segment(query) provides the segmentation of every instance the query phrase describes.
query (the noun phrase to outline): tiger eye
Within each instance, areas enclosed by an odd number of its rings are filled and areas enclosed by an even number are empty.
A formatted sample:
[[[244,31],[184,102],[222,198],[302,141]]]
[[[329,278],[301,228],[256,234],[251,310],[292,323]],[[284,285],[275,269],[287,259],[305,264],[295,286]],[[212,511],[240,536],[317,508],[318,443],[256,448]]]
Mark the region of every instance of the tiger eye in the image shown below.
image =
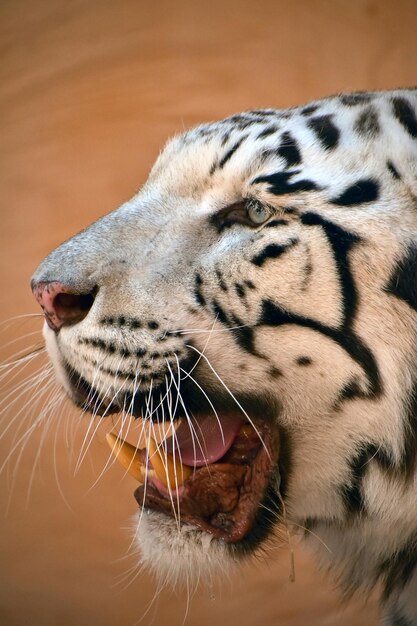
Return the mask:
[[[251,203],[248,207],[247,212],[248,216],[254,224],[261,224],[268,220],[271,215],[269,208],[259,203]]]

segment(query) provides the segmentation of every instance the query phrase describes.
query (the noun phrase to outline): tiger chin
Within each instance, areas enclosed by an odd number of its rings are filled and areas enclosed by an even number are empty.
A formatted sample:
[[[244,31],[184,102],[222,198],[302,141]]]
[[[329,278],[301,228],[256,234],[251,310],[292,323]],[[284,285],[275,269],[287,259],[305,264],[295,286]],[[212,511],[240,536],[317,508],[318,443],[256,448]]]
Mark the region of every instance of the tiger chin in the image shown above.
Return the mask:
[[[169,141],[142,188],[131,200],[58,247],[41,264],[33,276],[32,289],[45,314],[45,340],[58,377],[73,402],[96,415],[122,414],[124,420],[144,420],[151,433],[141,445],[122,440],[117,432],[110,435],[112,450],[140,482],[134,495],[139,505],[137,539],[143,562],[170,583],[215,577],[273,540],[282,519],[305,531],[305,538],[323,561],[335,569],[346,591],[380,586],[382,623],[392,626],[417,625],[417,90],[342,94],[286,110],[263,109],[244,112],[214,123],[203,124]],[[172,429],[159,440],[153,434],[161,422]]]

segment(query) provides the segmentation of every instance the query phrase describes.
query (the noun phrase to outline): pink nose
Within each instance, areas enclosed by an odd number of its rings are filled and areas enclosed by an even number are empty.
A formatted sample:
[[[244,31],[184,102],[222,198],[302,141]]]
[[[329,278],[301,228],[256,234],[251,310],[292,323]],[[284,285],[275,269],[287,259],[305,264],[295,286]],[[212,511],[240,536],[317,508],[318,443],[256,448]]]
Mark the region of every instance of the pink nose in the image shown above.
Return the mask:
[[[44,312],[45,318],[47,323],[52,330],[58,331],[62,326],[76,324],[85,318],[92,306],[95,296],[95,291],[87,294],[83,294],[75,293],[73,289],[57,281],[41,282],[32,284],[32,290],[36,299],[40,305]]]

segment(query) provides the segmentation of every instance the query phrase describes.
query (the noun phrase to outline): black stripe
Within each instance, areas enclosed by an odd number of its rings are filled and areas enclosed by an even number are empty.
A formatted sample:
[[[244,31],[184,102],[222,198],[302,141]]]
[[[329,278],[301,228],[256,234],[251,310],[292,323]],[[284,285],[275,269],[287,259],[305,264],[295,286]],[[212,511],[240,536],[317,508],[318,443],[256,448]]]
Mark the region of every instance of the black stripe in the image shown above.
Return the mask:
[[[236,115],[226,119],[222,121],[225,122],[232,123],[235,129],[244,130],[253,125],[256,124],[262,123],[262,119],[257,119],[256,117],[252,117],[244,115]]]
[[[336,329],[325,325],[315,320],[285,311],[277,305],[266,298],[262,303],[261,313],[258,320],[257,325],[278,326],[289,324],[304,327],[320,333],[329,338],[339,345],[356,362],[361,366],[368,378],[370,386],[366,397],[376,396],[380,394],[382,389],[379,370],[374,355],[366,345],[357,337],[345,329]]]
[[[235,338],[238,344],[242,349],[251,354],[258,357],[263,358],[257,351],[254,344],[255,340],[254,332],[253,328],[249,326],[244,324],[243,321],[236,316],[232,315],[231,317],[230,324],[232,326],[231,331],[232,334]]]
[[[310,129],[314,131],[321,144],[326,150],[333,149],[338,145],[340,134],[340,132],[333,122],[331,115],[323,115],[312,118],[310,118],[307,124]]]
[[[276,126],[268,126],[262,131],[258,134],[257,139],[262,139],[275,133],[276,131],[277,133],[278,127]]]
[[[238,283],[235,283],[234,288],[235,286],[235,290],[239,298],[244,298],[245,296],[245,290],[244,286]]]
[[[275,227],[280,226],[285,226],[289,224],[288,220],[282,219],[275,219],[273,220],[272,220],[266,224],[265,223],[265,228]]]
[[[370,106],[361,112],[358,117],[354,125],[355,130],[361,135],[372,137],[376,136],[380,130],[378,115],[374,107]]]
[[[387,167],[392,174],[395,179],[401,179],[401,177],[397,169],[393,163],[391,162],[393,161],[388,160],[387,163]]]
[[[403,615],[401,613],[398,609],[399,608],[395,608],[391,614],[390,612],[389,618],[390,616],[390,621],[388,626],[413,626],[413,624]]]
[[[273,325],[294,324],[310,328],[330,338],[343,348],[362,368],[368,378],[370,386],[366,397],[377,396],[382,390],[379,370],[374,356],[371,351],[353,331],[353,324],[357,307],[357,292],[351,271],[348,254],[352,246],[357,244],[362,240],[356,235],[349,232],[313,213],[306,213],[301,218],[303,224],[311,226],[318,226],[323,229],[332,249],[340,280],[342,292],[341,297],[343,308],[343,318],[339,328],[329,327],[315,320],[285,311],[268,299],[263,300],[261,314],[257,324]]]
[[[230,137],[230,132],[225,132],[222,137],[221,144],[221,145],[223,148],[228,141],[229,141]]]
[[[335,224],[324,219],[319,215],[312,213],[306,213],[300,218],[303,224],[311,226],[318,226],[323,229],[331,246],[339,275],[342,289],[342,301],[344,314],[344,318],[342,324],[343,329],[352,327],[353,318],[356,312],[358,295],[352,275],[348,258],[348,254],[353,245],[357,244],[361,241],[360,237],[343,229]]]
[[[346,106],[354,106],[365,103],[369,102],[372,98],[371,94],[356,92],[357,93],[345,94],[339,97],[342,104]]]
[[[349,514],[364,514],[365,510],[365,504],[362,489],[362,483],[370,456],[366,448],[359,451],[355,456],[351,458],[349,462],[350,478],[348,483],[342,485],[341,490],[342,497],[346,509]]]
[[[279,156],[285,159],[287,167],[290,167],[301,163],[301,155],[296,141],[289,132],[285,132],[282,136],[282,141],[278,151]]]
[[[369,179],[362,179],[357,181],[346,189],[344,191],[339,197],[330,200],[331,203],[340,206],[352,206],[372,202],[378,199],[379,195],[379,185],[376,181]]]
[[[381,446],[373,443],[364,442],[355,453],[348,462],[350,476],[348,481],[340,487],[341,494],[346,510],[348,514],[365,514],[366,510],[362,485],[367,471],[372,463],[376,463],[385,471],[392,475],[395,470],[395,465],[391,455]]]
[[[403,98],[397,97],[393,99],[393,107],[394,115],[406,130],[412,137],[417,137],[417,119],[416,114],[409,102]]]
[[[259,253],[256,256],[252,257],[251,262],[255,265],[259,267],[263,266],[265,262],[269,259],[274,259],[279,257],[289,249],[295,246],[298,242],[298,240],[294,239],[286,244],[278,245],[280,244],[270,244],[267,246]]]
[[[256,356],[260,356],[256,350],[254,346],[254,333],[253,329],[247,326],[242,325],[242,321],[239,327],[232,327],[231,331],[237,342],[240,347],[247,352]]]
[[[416,467],[417,451],[417,381],[415,381],[412,389],[406,401],[405,408],[405,420],[403,428],[404,446],[401,461],[400,468],[407,478],[411,479],[414,475]]]
[[[410,307],[417,311],[417,244],[410,247],[402,260],[398,264],[394,270],[385,291],[403,300],[408,303]]]
[[[201,285],[203,284],[203,280],[200,274],[197,273],[195,276],[194,296],[196,300],[201,306],[205,306],[206,302],[206,301],[201,291]]]
[[[217,267],[215,271],[218,279],[220,289],[226,292],[228,289],[226,284],[224,281],[222,273]]]
[[[224,324],[227,325],[229,324],[229,319],[224,310],[216,300],[212,300],[211,305],[214,313],[219,321]]]
[[[290,181],[291,178],[299,173],[299,171],[293,172],[278,172],[270,175],[260,176],[253,180],[251,184],[265,183],[269,184],[268,191],[275,195],[283,195],[297,192],[322,190],[322,188],[313,181],[312,180],[304,179],[293,182]]]
[[[414,536],[399,550],[382,561],[379,566],[379,573],[383,580],[383,591],[382,596],[385,601],[389,598],[394,591],[401,591],[407,584],[410,580],[414,572],[417,565],[417,537]]]
[[[319,105],[313,104],[305,106],[301,111],[301,114],[305,116],[308,116],[314,113],[319,109]]]
[[[278,116],[280,111],[276,110],[261,109],[257,109],[255,110],[251,110],[250,113],[251,115],[262,118],[265,117]]]
[[[339,392],[336,400],[334,404],[333,409],[337,411],[344,402],[353,399],[362,397],[366,397],[366,394],[360,386],[359,381],[353,378],[345,384]]]
[[[282,371],[278,368],[274,366],[271,366],[268,371],[268,374],[273,378],[281,378],[283,375]]]
[[[217,168],[222,169],[226,163],[230,160],[233,155],[245,140],[247,137],[247,135],[244,135],[230,148],[222,158],[218,164]]]
[[[312,364],[312,360],[310,357],[306,356],[299,356],[301,357],[297,357],[296,362],[298,365],[303,366],[307,366]]]

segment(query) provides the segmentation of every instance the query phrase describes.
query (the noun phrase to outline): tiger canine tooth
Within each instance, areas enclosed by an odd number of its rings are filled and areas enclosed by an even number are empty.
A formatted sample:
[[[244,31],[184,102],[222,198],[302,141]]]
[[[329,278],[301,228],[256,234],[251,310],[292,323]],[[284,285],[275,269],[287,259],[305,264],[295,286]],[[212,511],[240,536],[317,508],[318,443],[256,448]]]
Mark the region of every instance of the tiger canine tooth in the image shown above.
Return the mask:
[[[175,489],[181,486],[193,472],[193,468],[182,464],[179,458],[174,459],[173,455],[167,452],[163,448],[163,444],[158,445],[154,439],[150,438],[148,448],[149,459],[158,478],[165,486]]]
[[[119,437],[113,433],[107,433],[106,439],[112,451],[116,458],[127,471],[129,473],[141,484],[145,483],[146,477],[152,475],[152,470],[146,470],[146,465],[142,460],[137,449],[132,445]]]

